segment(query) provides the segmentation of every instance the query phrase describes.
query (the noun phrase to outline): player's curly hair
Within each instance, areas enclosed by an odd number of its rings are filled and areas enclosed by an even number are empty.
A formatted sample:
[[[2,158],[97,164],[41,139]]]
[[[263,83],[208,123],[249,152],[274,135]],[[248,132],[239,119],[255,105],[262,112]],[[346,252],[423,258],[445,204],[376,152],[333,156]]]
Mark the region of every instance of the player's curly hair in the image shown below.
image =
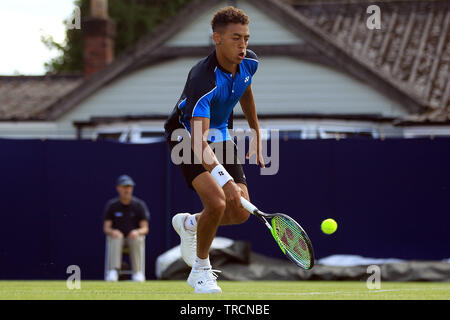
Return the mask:
[[[248,25],[250,21],[249,17],[248,17],[243,10],[236,8],[232,6],[228,6],[218,10],[214,15],[211,21],[211,25],[213,32],[215,32],[226,26],[230,23],[238,23]]]

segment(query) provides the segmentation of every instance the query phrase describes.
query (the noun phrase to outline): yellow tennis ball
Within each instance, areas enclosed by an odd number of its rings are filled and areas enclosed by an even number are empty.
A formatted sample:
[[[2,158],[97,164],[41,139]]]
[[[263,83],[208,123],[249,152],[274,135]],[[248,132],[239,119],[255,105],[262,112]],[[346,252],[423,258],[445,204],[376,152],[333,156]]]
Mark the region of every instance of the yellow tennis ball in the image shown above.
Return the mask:
[[[337,229],[337,222],[334,220],[330,218],[325,220],[321,223],[321,230],[326,234],[330,234],[334,233]]]

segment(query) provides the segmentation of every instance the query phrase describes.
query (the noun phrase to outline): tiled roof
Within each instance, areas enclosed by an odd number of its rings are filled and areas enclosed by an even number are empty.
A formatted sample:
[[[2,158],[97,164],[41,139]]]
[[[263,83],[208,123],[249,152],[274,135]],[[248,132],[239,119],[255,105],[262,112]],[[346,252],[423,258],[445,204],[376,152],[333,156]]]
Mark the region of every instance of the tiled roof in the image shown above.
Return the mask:
[[[332,37],[335,44],[355,58],[383,75],[390,80],[392,84],[412,93],[424,101],[427,110],[418,114],[409,115],[403,120],[407,121],[434,122],[450,122],[450,1],[446,0],[402,1],[389,1],[339,0],[318,1],[285,0],[295,7],[298,12],[312,24]],[[368,6],[373,4],[380,6],[381,16],[381,29],[368,30],[366,23],[370,13],[366,12]]]
[[[34,120],[39,119],[40,114],[44,112],[47,107],[69,92],[81,83],[83,78],[75,75],[71,76],[64,75],[64,76],[53,75],[51,76],[0,76],[0,120]]]
[[[288,18],[289,23],[295,23],[298,19],[304,36],[313,27],[326,35],[326,43],[332,43],[334,53],[345,52],[348,58],[342,59],[347,65],[354,64],[353,70],[360,70],[366,68],[374,75],[367,78],[378,82],[374,87],[380,87],[380,79],[389,87],[403,94],[402,98],[425,107],[421,113],[407,116],[403,121],[410,122],[450,122],[450,1],[446,0],[401,1],[391,0],[379,1],[357,0],[251,0],[252,3],[265,5],[282,14],[277,19]],[[219,0],[194,0],[181,13],[147,36],[127,52],[96,74],[83,80],[82,76],[16,76],[0,77],[0,120],[55,120],[105,84],[119,76],[134,66],[141,60],[150,56],[171,36],[182,29],[184,24],[195,20],[200,10],[219,2]],[[380,5],[382,26],[381,30],[367,30],[366,21],[369,16],[366,12],[367,6],[373,4]],[[319,39],[312,34],[316,31],[310,34],[309,40],[317,42]],[[286,2],[290,4],[296,9],[293,14]],[[180,15],[186,17],[183,22],[178,19]]]

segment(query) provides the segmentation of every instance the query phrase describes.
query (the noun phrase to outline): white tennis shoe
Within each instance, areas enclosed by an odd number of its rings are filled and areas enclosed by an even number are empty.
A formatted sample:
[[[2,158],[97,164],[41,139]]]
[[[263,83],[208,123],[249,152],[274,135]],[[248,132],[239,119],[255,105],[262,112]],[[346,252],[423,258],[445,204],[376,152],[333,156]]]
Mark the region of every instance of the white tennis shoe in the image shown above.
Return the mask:
[[[107,272],[107,275],[105,280],[109,282],[117,282],[119,277],[117,270],[113,269]]]
[[[190,273],[189,278],[188,276],[187,282],[190,286],[194,288],[194,292],[202,294],[213,293],[222,293],[221,289],[217,283],[217,276],[215,272],[222,272],[218,270],[214,270],[210,267],[206,268],[196,269],[193,268]]]
[[[180,247],[181,254],[183,259],[188,266],[192,266],[194,264],[196,256],[196,248],[197,242],[196,235],[196,231],[186,230],[184,226],[185,219],[191,214],[187,213],[179,213],[173,217],[172,222],[173,227],[180,237],[181,242]]]
[[[145,275],[141,272],[137,272],[139,273],[134,273],[132,276],[132,281],[137,282],[145,282]]]

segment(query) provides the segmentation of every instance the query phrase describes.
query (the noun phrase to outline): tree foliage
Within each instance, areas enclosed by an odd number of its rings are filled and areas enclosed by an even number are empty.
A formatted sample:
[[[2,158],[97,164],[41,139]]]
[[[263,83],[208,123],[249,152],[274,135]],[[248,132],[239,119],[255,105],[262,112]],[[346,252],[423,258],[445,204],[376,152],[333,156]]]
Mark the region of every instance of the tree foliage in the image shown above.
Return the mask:
[[[155,27],[180,10],[180,9],[191,0],[109,0],[108,7],[108,15],[116,22],[115,56],[117,56],[124,50],[136,42],[139,38],[152,31]],[[46,71],[53,74],[70,73],[75,73],[82,72],[83,66],[83,47],[82,30],[76,29],[66,30],[66,39],[64,43],[58,43],[50,36],[42,36],[41,41],[50,49],[55,49],[59,51],[59,55],[44,64]],[[81,19],[90,16],[90,0],[74,0],[74,5],[79,7],[81,11]],[[64,20],[64,25],[68,22]]]

